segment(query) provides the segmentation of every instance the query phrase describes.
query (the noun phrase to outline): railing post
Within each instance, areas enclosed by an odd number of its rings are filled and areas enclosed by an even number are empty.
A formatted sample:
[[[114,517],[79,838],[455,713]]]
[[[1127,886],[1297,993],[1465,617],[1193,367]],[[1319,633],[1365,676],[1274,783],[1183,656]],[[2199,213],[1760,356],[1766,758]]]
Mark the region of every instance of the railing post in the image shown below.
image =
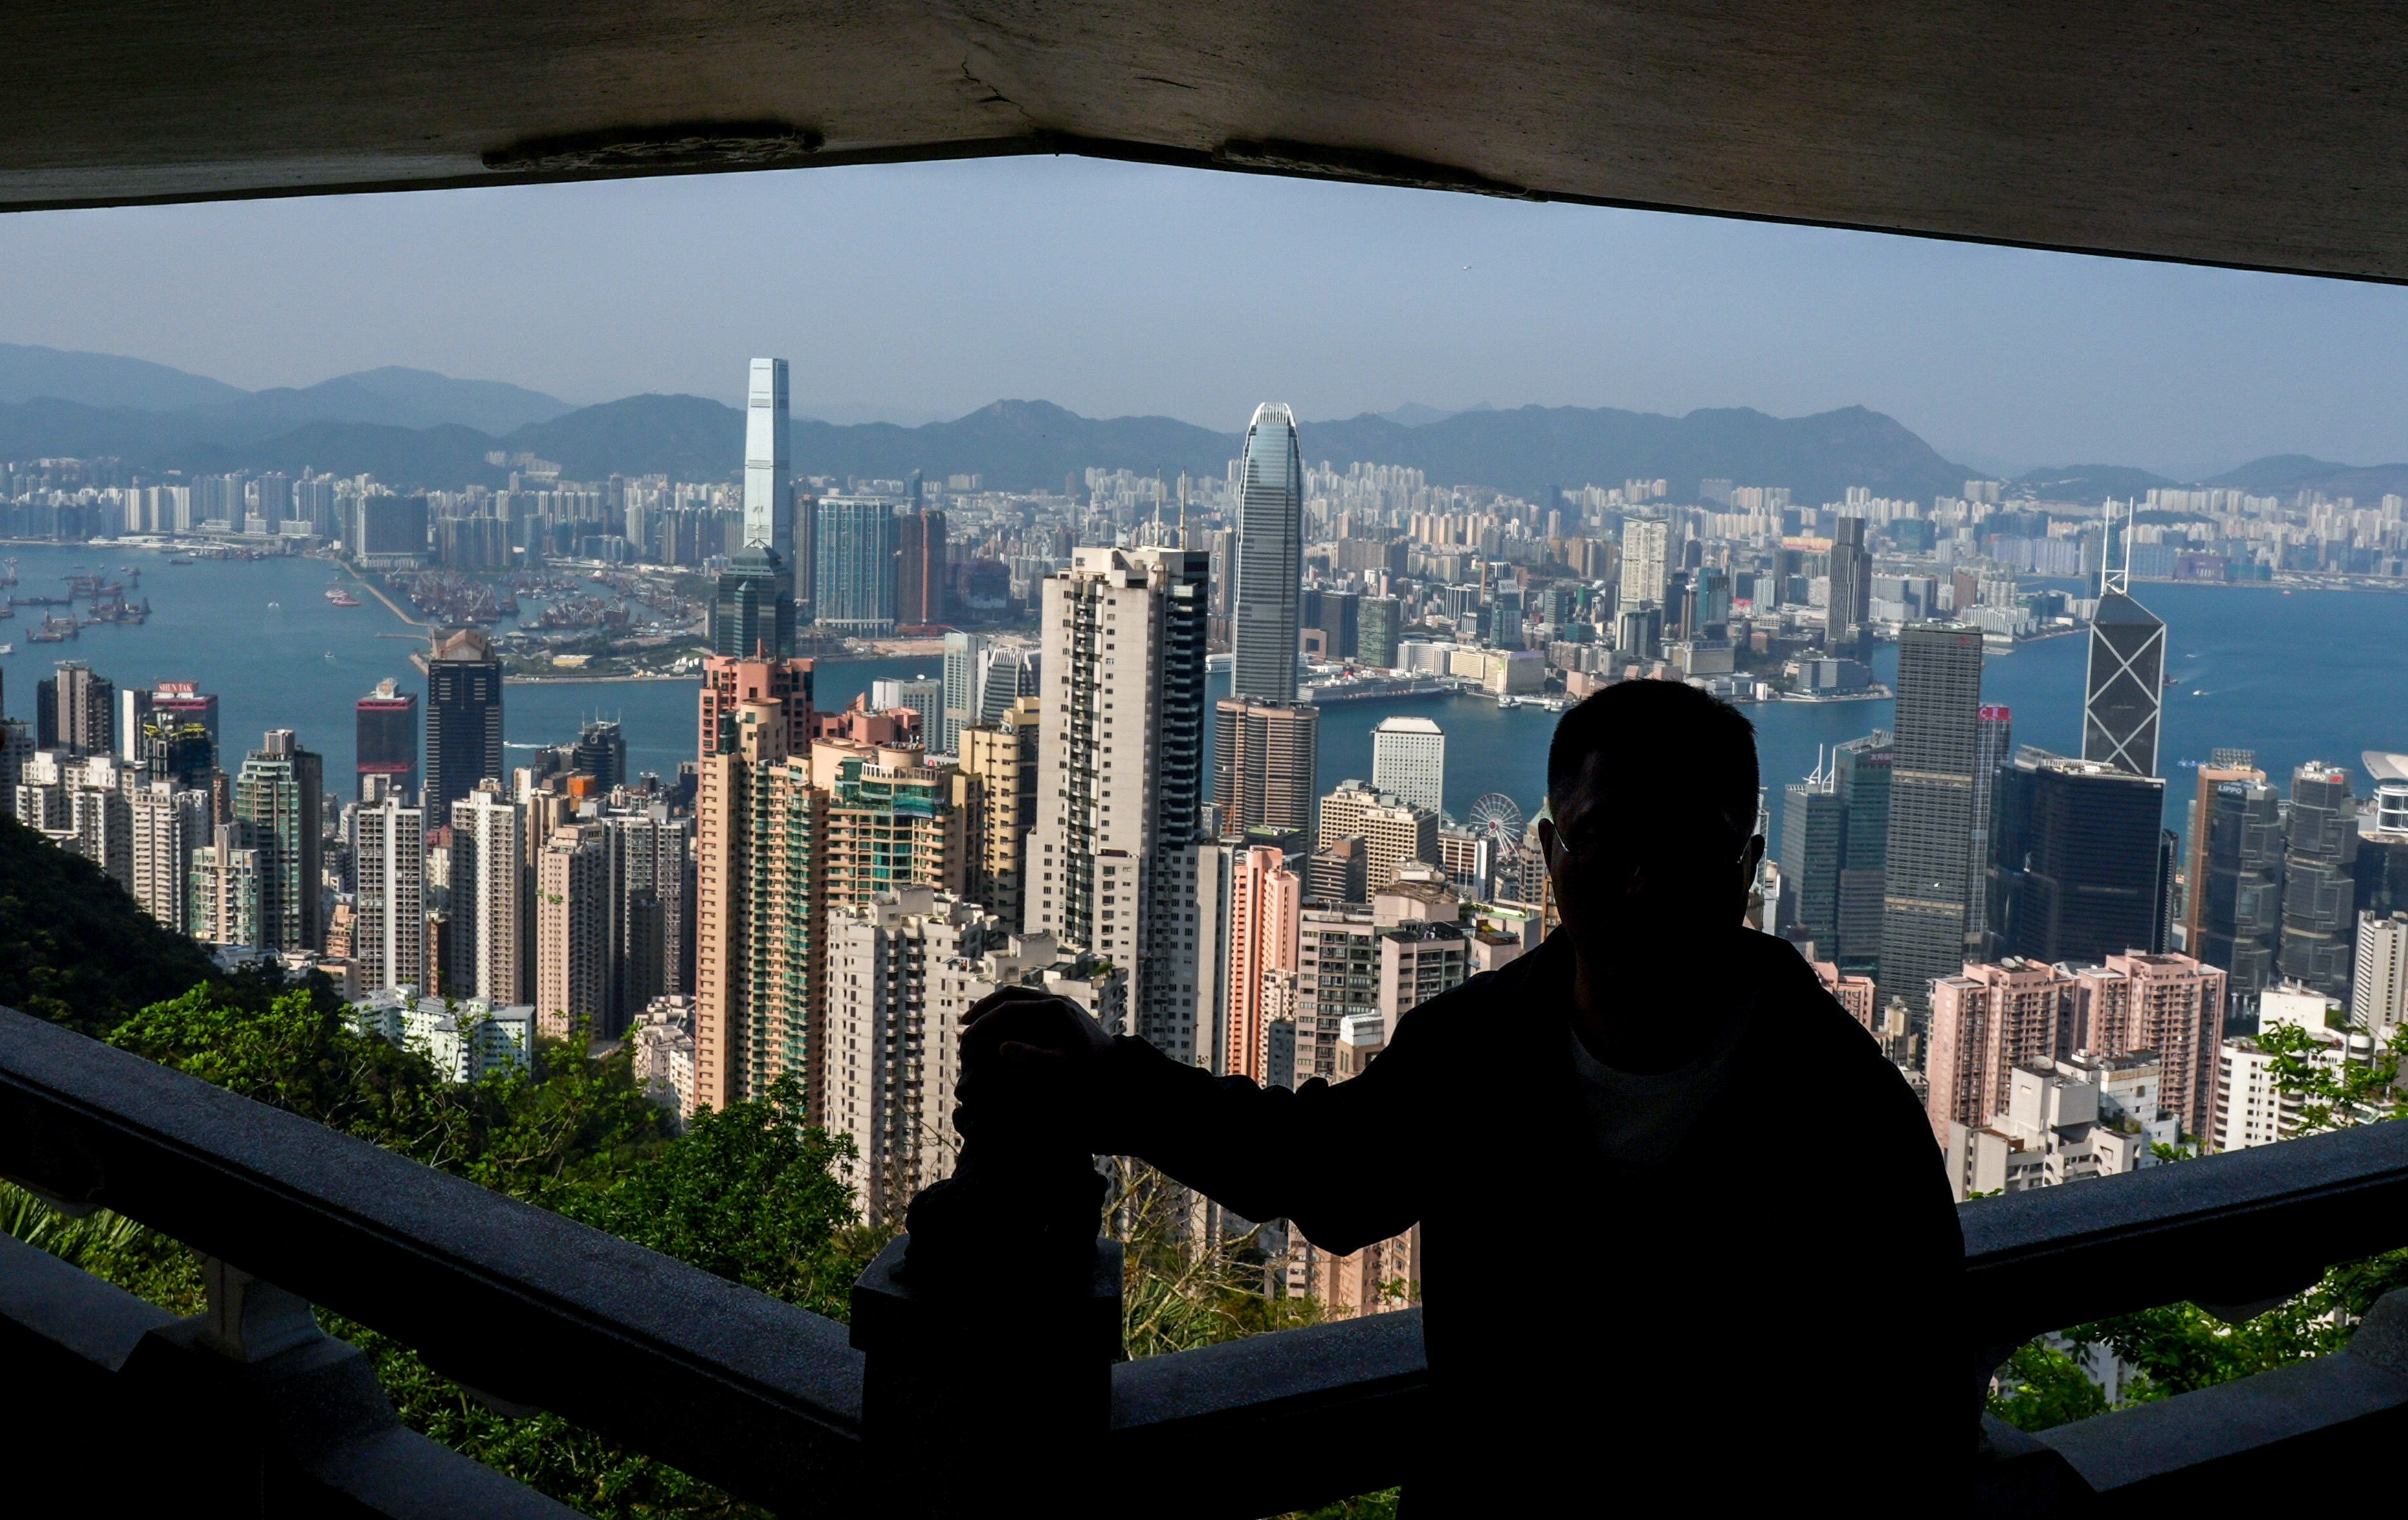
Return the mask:
[[[891,1244],[853,1288],[852,1342],[866,1355],[862,1412],[867,1446],[864,1492],[910,1514],[934,1516],[1029,1513],[1058,1516],[1098,1515],[1108,1500],[1101,1489],[1111,1398],[1111,1368],[1122,1351],[1122,1249],[1096,1233],[1105,1181],[1088,1155],[989,1139],[966,1145],[955,1177],[920,1193],[909,1212],[910,1233]]]
[[[320,1513],[330,1496],[317,1469],[333,1454],[396,1426],[392,1407],[366,1354],[322,1332],[308,1301],[212,1256],[203,1262],[208,1304],[204,1313],[148,1332],[127,1358],[122,1376],[160,1415],[160,1428],[174,1430],[192,1472],[213,1474],[212,1481],[196,1484],[246,1513],[264,1515]]]

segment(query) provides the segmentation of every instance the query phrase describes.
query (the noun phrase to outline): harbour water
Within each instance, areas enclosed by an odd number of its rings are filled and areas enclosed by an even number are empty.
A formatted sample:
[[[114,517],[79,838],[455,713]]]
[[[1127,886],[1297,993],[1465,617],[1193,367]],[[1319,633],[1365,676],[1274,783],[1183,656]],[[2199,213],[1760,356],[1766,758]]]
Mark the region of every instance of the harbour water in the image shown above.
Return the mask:
[[[0,640],[16,648],[0,665],[0,696],[9,716],[31,718],[35,685],[57,659],[81,659],[122,686],[181,680],[220,695],[226,748],[236,756],[269,727],[291,727],[325,758],[329,787],[348,796],[352,762],[352,704],[384,677],[421,692],[424,681],[408,661],[423,638],[373,598],[342,609],[323,599],[325,587],[348,577],[322,560],[284,559],[169,566],[164,553],[104,546],[14,545],[0,552],[18,560],[19,595],[55,595],[68,574],[137,568],[154,613],[143,626],[92,626],[64,644],[31,644],[24,636],[40,622],[34,608],[0,624]],[[2170,624],[2163,769],[2169,780],[2166,823],[2179,830],[2193,786],[2183,761],[2203,762],[2214,747],[2251,747],[2270,775],[2286,785],[2290,769],[2313,758],[2346,766],[2362,793],[2361,750],[2408,750],[2408,597],[2374,593],[2305,592],[2147,583],[2138,596]],[[1490,699],[1454,695],[1339,704],[1323,710],[1319,787],[1370,774],[1370,731],[1382,718],[1404,712],[1435,718],[1448,733],[1446,804],[1459,817],[1482,793],[1503,792],[1531,814],[1543,793],[1545,753],[1556,715],[1528,707],[1501,711]],[[631,767],[668,775],[694,752],[695,687],[681,681],[513,682],[506,689],[506,743],[529,749],[570,740],[585,717],[615,718],[625,726]],[[2028,644],[1987,662],[1985,699],[2012,709],[2016,740],[2068,753],[2078,751],[2086,639],[2077,636]],[[1891,702],[1750,705],[1769,787],[1803,777],[1823,747],[1890,724]],[[939,673],[939,659],[820,661],[814,685],[822,706],[842,706],[881,678]],[[1895,681],[1896,650],[1885,647],[1874,662],[1881,680]],[[1664,755],[1669,776],[1681,757]]]

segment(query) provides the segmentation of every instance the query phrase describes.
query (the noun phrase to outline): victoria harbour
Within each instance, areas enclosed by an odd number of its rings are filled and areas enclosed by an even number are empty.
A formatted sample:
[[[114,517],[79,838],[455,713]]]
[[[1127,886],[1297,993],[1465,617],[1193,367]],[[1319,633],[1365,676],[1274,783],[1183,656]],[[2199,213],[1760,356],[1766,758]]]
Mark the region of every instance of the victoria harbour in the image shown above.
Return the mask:
[[[166,553],[124,546],[10,545],[22,595],[41,595],[71,574],[136,568],[153,612],[146,624],[89,626],[66,643],[27,643],[25,616],[0,626],[15,652],[0,667],[7,716],[31,717],[33,686],[55,660],[82,660],[122,687],[184,680],[221,695],[224,745],[238,753],[268,728],[290,727],[325,758],[330,787],[352,769],[351,705],[383,679],[421,691],[425,679],[409,662],[426,640],[371,597],[356,609],[333,606],[322,592],[351,578],[322,559],[284,557],[169,565]],[[2170,624],[2163,757],[2167,826],[2182,830],[2191,790],[2180,778],[2215,748],[2249,748],[2271,776],[2319,759],[2354,769],[2360,751],[2408,749],[2408,669],[2383,652],[2408,626],[2408,598],[2376,592],[2295,592],[2166,584],[2142,587],[2141,595]],[[1385,717],[1409,713],[1436,719],[1447,733],[1446,810],[1461,818],[1480,795],[1501,792],[1531,815],[1543,796],[1546,749],[1556,715],[1530,706],[1501,709],[1487,696],[1457,695],[1332,704],[1323,712],[1317,789],[1371,775],[1371,729]],[[691,681],[512,681],[505,706],[506,745],[518,752],[567,742],[590,718],[622,723],[633,771],[670,776],[695,754],[695,687]],[[2014,740],[2061,753],[2078,753],[2087,638],[2063,636],[1991,653],[1984,670],[1984,701],[2012,710]],[[1759,702],[1743,708],[1756,728],[1763,779],[1777,814],[1779,786],[1807,775],[1822,750],[1890,724],[1892,701]],[[823,709],[843,707],[880,680],[939,674],[940,659],[923,657],[817,661],[814,697]],[[1887,645],[1875,652],[1875,674],[1894,683],[1898,651]],[[1212,696],[1227,694],[1226,672],[1213,675]]]

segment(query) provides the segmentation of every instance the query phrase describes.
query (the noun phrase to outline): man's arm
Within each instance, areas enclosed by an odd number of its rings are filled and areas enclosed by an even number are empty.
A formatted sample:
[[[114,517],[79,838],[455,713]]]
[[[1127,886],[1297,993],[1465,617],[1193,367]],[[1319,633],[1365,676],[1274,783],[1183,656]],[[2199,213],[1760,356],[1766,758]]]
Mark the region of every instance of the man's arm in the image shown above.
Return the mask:
[[[1401,1232],[1419,1219],[1423,1106],[1412,1098],[1426,1056],[1412,1021],[1399,1021],[1398,1039],[1359,1076],[1336,1086],[1317,1080],[1294,1092],[1181,1065],[1138,1039],[1109,1040],[1087,1014],[1062,1000],[1009,988],[974,1010],[964,1035],[961,1128],[994,1123],[1068,1128],[1090,1152],[1135,1155],[1249,1220],[1289,1219],[1322,1249],[1344,1253]]]

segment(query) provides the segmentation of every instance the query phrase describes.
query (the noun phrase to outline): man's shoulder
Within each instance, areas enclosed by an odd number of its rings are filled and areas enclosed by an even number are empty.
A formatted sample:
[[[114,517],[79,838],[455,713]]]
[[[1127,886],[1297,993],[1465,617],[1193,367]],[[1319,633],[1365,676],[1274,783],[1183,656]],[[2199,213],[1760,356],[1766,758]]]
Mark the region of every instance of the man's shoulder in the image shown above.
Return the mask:
[[[1794,945],[1774,936],[1742,930],[1737,957],[1756,989],[1751,1041],[1761,1054],[1835,1075],[1848,1074],[1886,1085],[1903,1082],[1896,1068],[1885,1058],[1874,1037],[1836,999]]]

